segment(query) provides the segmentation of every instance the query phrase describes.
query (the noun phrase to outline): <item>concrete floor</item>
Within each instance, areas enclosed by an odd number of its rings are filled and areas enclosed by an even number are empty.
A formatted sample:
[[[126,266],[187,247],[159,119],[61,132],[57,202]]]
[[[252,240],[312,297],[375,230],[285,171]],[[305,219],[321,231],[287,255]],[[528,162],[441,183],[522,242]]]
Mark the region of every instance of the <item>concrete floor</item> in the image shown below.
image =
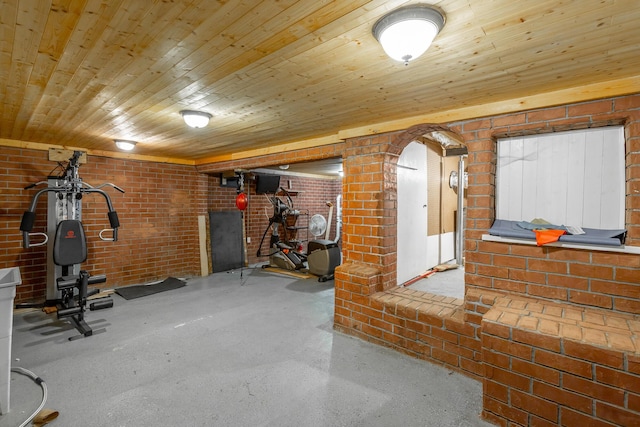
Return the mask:
[[[454,269],[437,272],[430,276],[420,280],[407,287],[411,289],[415,289],[434,294],[448,296],[460,299],[464,299],[465,286],[464,281],[464,266],[459,267]]]
[[[13,365],[29,369],[46,381],[49,393],[46,407],[60,411],[52,426],[387,426],[491,426],[479,418],[482,394],[480,383],[438,366],[336,332],[332,329],[334,282],[320,283],[312,279],[298,279],[258,269],[236,271],[187,280],[187,287],[128,301],[114,294],[115,308],[87,313],[87,320],[93,328],[106,327],[106,332],[75,341],[67,341],[75,332],[67,323],[33,310],[14,314],[13,343]],[[12,372],[11,391],[11,412],[0,417],[0,427],[18,426],[40,404],[41,389],[28,378]]]

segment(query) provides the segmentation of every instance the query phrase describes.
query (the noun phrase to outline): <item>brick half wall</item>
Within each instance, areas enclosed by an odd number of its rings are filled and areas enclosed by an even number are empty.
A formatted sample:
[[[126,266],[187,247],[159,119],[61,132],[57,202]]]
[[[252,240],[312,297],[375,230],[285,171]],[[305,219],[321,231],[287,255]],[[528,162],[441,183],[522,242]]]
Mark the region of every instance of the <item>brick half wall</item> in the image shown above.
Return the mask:
[[[495,219],[494,199],[495,195],[496,144],[498,138],[623,124],[625,131],[626,165],[626,227],[628,234],[626,245],[640,247],[640,95],[622,97],[458,123],[450,125],[467,141],[469,149],[468,169],[469,181],[465,230],[466,286],[546,299],[552,301],[562,301],[580,306],[596,307],[634,314],[640,313],[640,255],[591,250],[583,250],[489,242],[481,240]]]
[[[640,257],[636,254],[531,246],[482,240],[495,219],[494,209],[496,158],[496,140],[500,137],[624,124],[626,144],[626,207],[627,245],[640,245],[640,95],[622,97],[448,124],[416,126],[406,131],[347,140],[344,152],[344,264],[336,271],[335,329],[444,366],[483,381],[485,394],[483,416],[498,425],[632,425],[640,419],[638,403],[638,348],[628,345],[638,341],[640,305]],[[400,152],[416,136],[436,127],[448,129],[462,136],[469,148],[468,164],[469,182],[465,228],[465,300],[444,301],[431,294],[414,294],[396,286],[396,162]],[[625,318],[627,330],[599,330],[584,319],[592,319],[602,312],[615,323]],[[575,310],[583,319],[572,325],[558,319],[554,321],[544,317],[558,308]],[[519,301],[521,311],[508,314],[502,322],[517,322],[506,326],[492,318],[505,301]],[[532,315],[523,301],[531,300],[550,309]],[[575,365],[585,370],[581,376],[566,366]],[[622,365],[610,366],[611,358],[622,361]],[[601,333],[615,338],[601,341]]]

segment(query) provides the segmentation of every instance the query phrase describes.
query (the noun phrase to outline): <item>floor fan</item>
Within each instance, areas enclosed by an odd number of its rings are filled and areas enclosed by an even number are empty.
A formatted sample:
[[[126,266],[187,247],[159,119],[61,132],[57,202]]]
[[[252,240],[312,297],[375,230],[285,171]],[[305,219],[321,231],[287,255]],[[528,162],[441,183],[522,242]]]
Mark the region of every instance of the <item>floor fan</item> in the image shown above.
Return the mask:
[[[327,230],[327,222],[323,215],[315,214],[309,219],[309,231],[315,238],[308,243],[307,260],[310,273],[318,276],[320,282],[324,282],[328,280],[333,279],[335,267],[340,265],[341,259],[340,250],[336,242],[324,239],[317,239]]]
[[[309,224],[309,231],[316,239],[324,233],[325,233],[327,226],[327,222],[323,215],[318,214],[314,214],[310,219]]]

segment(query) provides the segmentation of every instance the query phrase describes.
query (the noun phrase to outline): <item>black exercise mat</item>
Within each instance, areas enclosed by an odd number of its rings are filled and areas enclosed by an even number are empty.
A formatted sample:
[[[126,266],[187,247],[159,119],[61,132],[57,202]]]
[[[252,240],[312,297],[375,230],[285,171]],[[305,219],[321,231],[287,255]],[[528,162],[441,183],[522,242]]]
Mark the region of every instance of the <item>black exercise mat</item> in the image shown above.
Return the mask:
[[[163,281],[155,284],[143,285],[130,286],[116,289],[115,292],[119,295],[127,300],[138,298],[169,290],[177,289],[185,286],[185,282],[181,280],[171,277],[169,277]]]

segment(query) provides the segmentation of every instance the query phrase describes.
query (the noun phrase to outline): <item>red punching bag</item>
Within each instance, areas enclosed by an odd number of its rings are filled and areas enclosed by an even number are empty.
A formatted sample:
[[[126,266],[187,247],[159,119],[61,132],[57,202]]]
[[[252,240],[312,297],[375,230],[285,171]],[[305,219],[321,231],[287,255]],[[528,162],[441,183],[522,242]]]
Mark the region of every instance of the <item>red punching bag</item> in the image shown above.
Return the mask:
[[[247,208],[248,204],[248,198],[246,194],[244,193],[239,193],[236,198],[235,202],[236,206],[239,210],[243,211]]]

